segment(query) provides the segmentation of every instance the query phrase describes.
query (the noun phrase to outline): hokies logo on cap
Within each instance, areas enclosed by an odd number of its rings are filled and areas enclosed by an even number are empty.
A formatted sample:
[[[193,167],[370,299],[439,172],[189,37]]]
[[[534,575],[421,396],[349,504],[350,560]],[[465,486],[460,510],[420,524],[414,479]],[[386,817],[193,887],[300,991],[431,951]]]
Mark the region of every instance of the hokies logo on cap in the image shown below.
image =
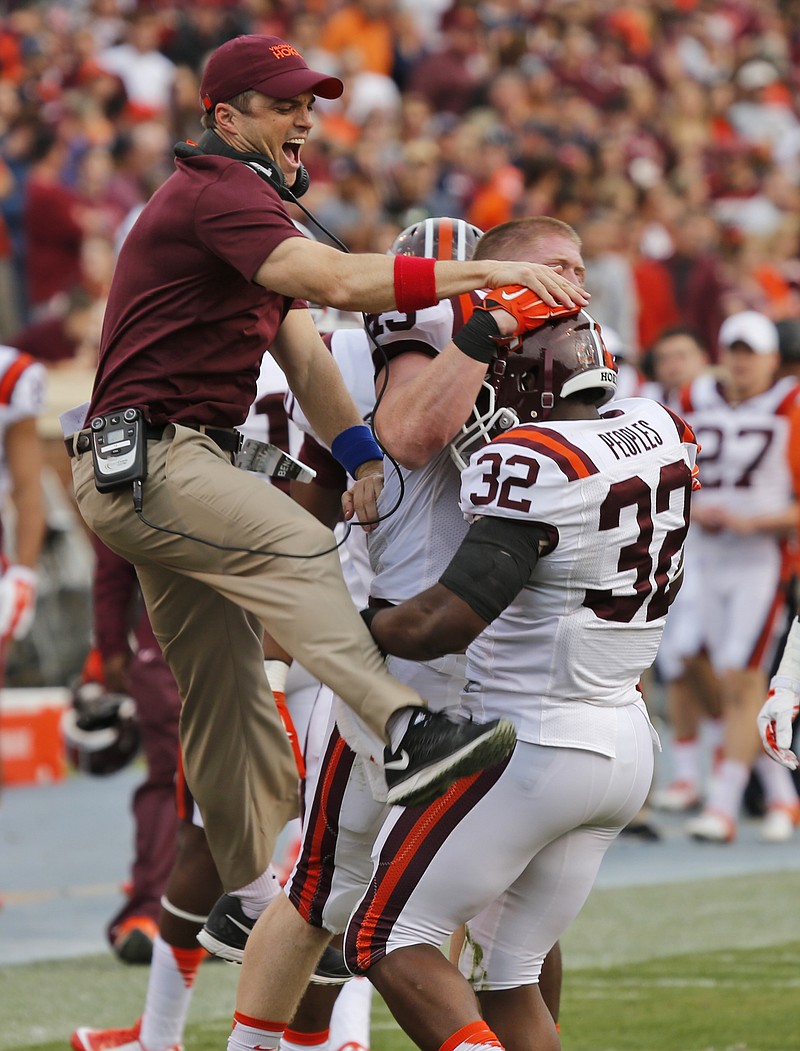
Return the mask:
[[[301,57],[299,52],[292,46],[286,43],[278,45],[270,46],[269,49],[273,56],[278,60],[293,56],[297,57]]]

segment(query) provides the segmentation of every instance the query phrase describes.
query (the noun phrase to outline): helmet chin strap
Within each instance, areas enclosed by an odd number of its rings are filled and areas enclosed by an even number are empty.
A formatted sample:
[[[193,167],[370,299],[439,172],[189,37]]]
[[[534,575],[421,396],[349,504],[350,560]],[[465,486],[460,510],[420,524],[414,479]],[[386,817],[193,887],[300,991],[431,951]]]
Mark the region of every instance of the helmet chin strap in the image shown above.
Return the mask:
[[[541,404],[542,408],[541,419],[546,420],[549,416],[554,406],[555,400],[552,388],[553,384],[553,355],[552,351],[549,347],[545,349],[542,371],[542,381]]]

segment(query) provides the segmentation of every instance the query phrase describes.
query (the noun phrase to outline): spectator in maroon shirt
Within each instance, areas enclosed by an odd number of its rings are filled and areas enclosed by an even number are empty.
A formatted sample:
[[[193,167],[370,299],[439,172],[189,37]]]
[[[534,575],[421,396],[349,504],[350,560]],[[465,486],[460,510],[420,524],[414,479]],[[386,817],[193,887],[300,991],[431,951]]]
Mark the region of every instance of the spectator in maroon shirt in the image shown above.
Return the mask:
[[[88,292],[79,287],[69,292],[63,309],[52,316],[48,316],[32,322],[21,329],[10,340],[11,345],[50,366],[73,361],[80,356],[92,327],[94,311],[98,305]]]
[[[55,294],[68,290],[81,281],[80,253],[83,234],[80,203],[76,195],[61,181],[61,172],[66,156],[66,147],[51,129],[41,129],[33,147],[31,172],[27,184],[24,211],[24,228],[27,245],[26,274],[28,298],[32,311],[45,306]]]
[[[475,63],[481,66],[480,29],[475,10],[460,8],[451,13],[443,25],[442,46],[431,52],[414,67],[407,80],[407,90],[419,94],[429,102],[434,113],[447,112],[463,115],[474,102],[476,92],[482,81]]]

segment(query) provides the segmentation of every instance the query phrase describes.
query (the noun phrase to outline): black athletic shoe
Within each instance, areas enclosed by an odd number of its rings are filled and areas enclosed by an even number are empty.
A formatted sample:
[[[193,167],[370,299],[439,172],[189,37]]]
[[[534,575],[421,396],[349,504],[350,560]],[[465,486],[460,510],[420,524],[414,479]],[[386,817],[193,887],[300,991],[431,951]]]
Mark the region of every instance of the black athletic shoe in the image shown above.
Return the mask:
[[[620,835],[627,838],[637,839],[641,842],[660,842],[662,838],[660,831],[651,823],[642,820],[633,822],[621,829]]]
[[[329,944],[323,953],[310,980],[313,985],[340,986],[346,983],[352,976],[351,972],[347,969],[342,952]]]
[[[152,956],[154,939],[158,933],[158,925],[148,916],[132,916],[120,923],[113,931],[112,944],[112,949],[119,959],[128,964],[150,964]]]
[[[409,806],[428,804],[445,793],[454,781],[500,763],[510,755],[516,743],[516,734],[512,723],[506,719],[494,720],[483,724],[453,720],[444,714],[420,708],[413,716],[397,750],[392,752],[388,746],[384,751],[384,766],[388,791],[387,800],[390,804]]]
[[[205,924],[197,936],[198,942],[211,954],[232,963],[241,964],[248,937],[256,921],[246,916],[242,909],[240,899],[233,895],[223,894],[217,901],[211,911]]]

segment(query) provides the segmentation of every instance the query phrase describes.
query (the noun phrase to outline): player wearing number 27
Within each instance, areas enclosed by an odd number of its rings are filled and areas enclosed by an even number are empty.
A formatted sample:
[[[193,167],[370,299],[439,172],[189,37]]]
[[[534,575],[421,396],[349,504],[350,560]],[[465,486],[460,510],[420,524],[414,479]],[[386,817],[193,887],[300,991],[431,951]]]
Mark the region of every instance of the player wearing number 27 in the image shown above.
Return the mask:
[[[734,839],[740,807],[754,761],[763,785],[767,809],[760,836],[771,843],[790,839],[800,818],[798,795],[787,769],[760,756],[756,718],[767,690],[767,678],[784,623],[788,561],[787,541],[796,533],[800,482],[796,451],[800,443],[800,386],[793,377],[776,378],[779,361],[777,328],[769,318],[754,310],[729,315],[720,328],[721,379],[705,374],[680,394],[680,407],[695,430],[699,442],[703,489],[694,507],[693,531],[697,528],[696,567],[701,577],[701,617],[709,659],[719,680],[724,731],[722,759],[714,768],[703,812],[688,822],[687,830],[696,839],[726,843]]]
[[[639,677],[655,658],[670,602],[679,585],[698,446],[685,421],[650,399],[611,401],[616,376],[593,320],[583,311],[566,317],[549,317],[514,350],[501,349],[488,367],[483,408],[453,445],[458,458],[478,446],[462,475],[461,507],[471,527],[439,583],[403,603],[363,614],[383,651],[409,659],[428,659],[468,646],[463,712],[480,722],[502,713],[514,722],[519,743],[503,767],[456,783],[435,805],[391,810],[376,840],[370,888],[352,914],[345,937],[346,962],[353,971],[367,974],[413,1041],[424,1051],[475,1051],[513,1045],[537,1051],[558,1051],[559,1035],[541,1012],[535,1020],[480,1017],[471,988],[500,991],[534,985],[544,957],[584,905],[607,847],[642,806],[652,781],[655,736],[638,688]],[[458,972],[438,950],[441,943],[463,922],[468,926]]]

